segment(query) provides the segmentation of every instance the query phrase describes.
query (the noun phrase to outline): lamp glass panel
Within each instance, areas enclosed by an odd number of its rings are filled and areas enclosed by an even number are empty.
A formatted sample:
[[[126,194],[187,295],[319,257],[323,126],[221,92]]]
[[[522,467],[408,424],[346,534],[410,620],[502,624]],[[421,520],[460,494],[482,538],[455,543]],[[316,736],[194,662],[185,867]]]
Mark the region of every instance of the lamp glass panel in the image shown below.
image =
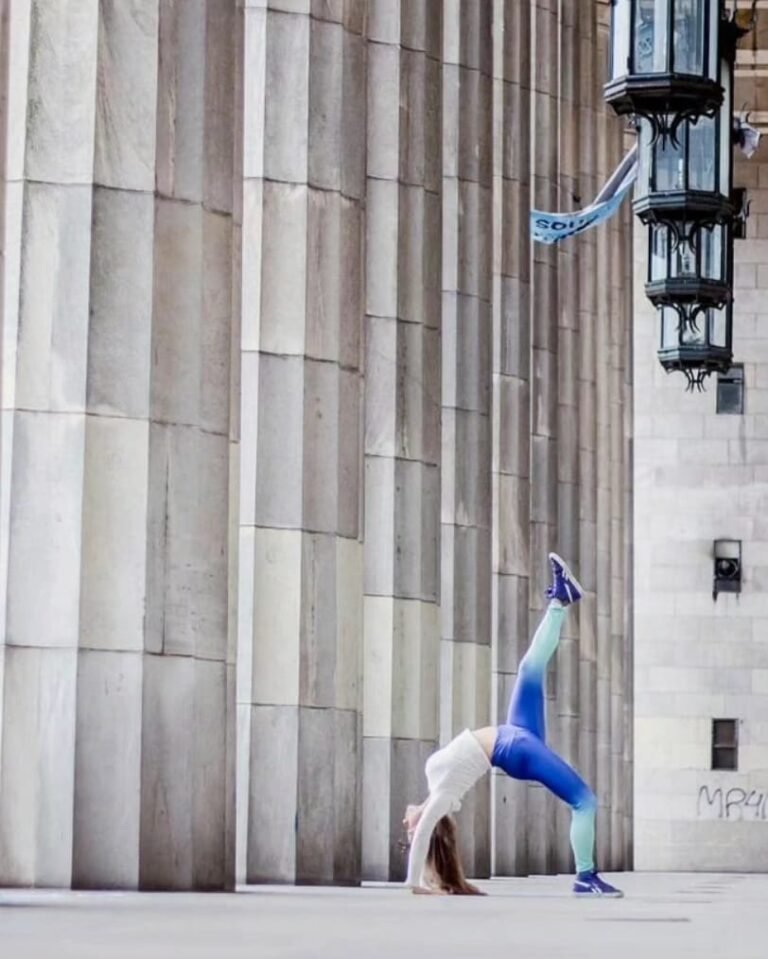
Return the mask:
[[[716,141],[717,129],[719,125],[714,118],[700,117],[696,123],[686,122],[688,130],[688,154],[687,159],[689,174],[689,189],[708,192],[713,192],[717,189],[716,178],[716,170],[718,154],[718,145]]]
[[[699,231],[697,240],[700,250],[701,274],[703,278],[718,281],[724,280],[723,271],[723,251],[725,226],[719,225],[709,229],[704,228]]]
[[[656,192],[680,191],[685,189],[685,155],[683,147],[684,138],[681,132],[681,145],[675,146],[670,137],[659,138],[654,148],[655,175],[652,179],[651,189]]]
[[[661,311],[661,347],[664,349],[672,349],[677,347],[680,342],[679,336],[680,320],[676,311],[670,307],[664,307]]]
[[[721,74],[721,81],[724,88],[724,100],[720,111],[719,134],[719,181],[716,187],[723,196],[730,197],[731,191],[731,173],[733,141],[731,106],[731,70],[724,62]]]
[[[630,70],[629,58],[631,37],[631,17],[632,7],[631,0],[613,0],[612,7],[612,79],[626,76]]]
[[[634,40],[634,66],[636,74],[665,73],[668,68],[667,48],[668,18],[668,5],[671,0],[637,0],[635,7]]]
[[[673,23],[673,72],[684,74],[701,76],[704,72],[704,26],[708,0],[674,0]]]
[[[669,231],[667,227],[663,226],[654,226],[651,233],[650,280],[653,281],[663,280],[667,277],[668,265]]]
[[[715,347],[726,348],[728,345],[728,313],[727,308],[716,310],[713,309],[708,311],[710,328],[710,344]]]

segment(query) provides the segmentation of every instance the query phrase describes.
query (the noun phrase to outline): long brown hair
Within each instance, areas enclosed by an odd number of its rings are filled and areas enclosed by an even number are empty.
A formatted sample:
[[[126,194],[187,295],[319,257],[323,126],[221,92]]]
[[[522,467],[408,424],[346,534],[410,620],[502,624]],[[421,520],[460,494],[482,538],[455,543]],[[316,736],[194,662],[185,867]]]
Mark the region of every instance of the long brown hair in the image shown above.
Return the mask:
[[[486,895],[466,880],[458,849],[456,821],[450,816],[444,816],[437,824],[432,834],[426,863],[428,872],[436,887],[449,894],[458,895]]]

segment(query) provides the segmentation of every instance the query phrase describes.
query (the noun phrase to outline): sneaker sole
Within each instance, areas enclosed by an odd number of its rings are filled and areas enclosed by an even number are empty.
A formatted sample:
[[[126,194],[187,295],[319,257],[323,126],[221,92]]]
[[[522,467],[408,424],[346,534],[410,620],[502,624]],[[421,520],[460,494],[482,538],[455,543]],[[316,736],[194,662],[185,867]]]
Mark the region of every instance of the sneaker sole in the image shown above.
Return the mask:
[[[583,597],[584,593],[584,589],[573,574],[568,565],[557,553],[551,552],[548,555],[549,559],[556,561],[562,568],[566,576],[572,583]]]
[[[623,892],[604,893],[588,891],[578,892],[575,891],[571,894],[576,898],[613,898],[617,899],[624,898]]]

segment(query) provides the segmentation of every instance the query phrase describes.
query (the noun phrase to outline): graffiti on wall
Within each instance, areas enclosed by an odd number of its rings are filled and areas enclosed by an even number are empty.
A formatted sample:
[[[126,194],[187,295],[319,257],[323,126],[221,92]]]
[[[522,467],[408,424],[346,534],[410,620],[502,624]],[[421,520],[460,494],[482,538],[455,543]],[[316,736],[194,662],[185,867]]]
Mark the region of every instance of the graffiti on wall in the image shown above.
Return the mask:
[[[703,785],[699,788],[697,800],[697,816],[702,819],[710,819],[732,821],[764,821],[768,819],[768,793],[756,790],[748,790],[738,787],[725,788]]]

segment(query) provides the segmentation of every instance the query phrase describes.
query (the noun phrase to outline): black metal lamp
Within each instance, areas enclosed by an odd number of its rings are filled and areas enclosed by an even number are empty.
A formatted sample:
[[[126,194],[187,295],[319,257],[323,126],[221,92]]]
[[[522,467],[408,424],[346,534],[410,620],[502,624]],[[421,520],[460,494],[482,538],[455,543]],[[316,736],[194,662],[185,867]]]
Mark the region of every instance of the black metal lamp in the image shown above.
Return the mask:
[[[722,31],[721,26],[724,15],[723,0],[612,0],[610,80],[604,88],[605,98],[619,116],[634,115],[647,118],[654,138],[670,136],[674,139],[677,128],[683,120],[713,115],[724,101],[720,73]]]
[[[719,310],[732,300],[733,276],[733,249],[732,228],[730,223],[717,224],[711,227],[691,225],[684,221],[676,225],[652,224],[649,229],[648,277],[645,289],[648,297],[656,307],[667,306],[676,308],[683,318],[690,320],[694,313],[709,307]]]
[[[732,155],[735,135],[733,117],[733,65],[730,59],[723,58],[720,73],[724,95],[719,109],[711,116],[701,116],[696,121],[684,120],[678,126],[675,137],[656,137],[651,122],[646,119],[639,122],[639,163],[637,187],[633,208],[643,223],[668,223],[680,238],[679,224],[685,224],[692,230],[699,224],[721,223],[731,219],[736,211],[732,198]]]
[[[717,372],[726,372],[732,364],[732,305],[730,301],[720,309],[694,307],[688,310],[671,306],[662,306],[659,310],[661,339],[658,357],[661,364],[667,372],[679,371],[684,374],[688,382],[687,390],[702,390],[707,376]]]

